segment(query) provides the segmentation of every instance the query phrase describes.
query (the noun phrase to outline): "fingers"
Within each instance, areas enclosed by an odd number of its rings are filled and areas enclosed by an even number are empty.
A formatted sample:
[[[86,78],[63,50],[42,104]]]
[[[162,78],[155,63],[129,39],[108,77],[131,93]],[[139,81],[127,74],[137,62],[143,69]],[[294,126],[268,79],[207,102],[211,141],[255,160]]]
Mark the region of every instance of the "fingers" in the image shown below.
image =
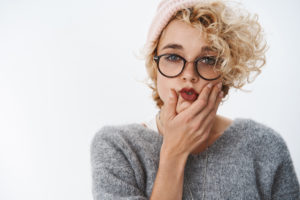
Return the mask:
[[[194,123],[194,127],[196,127],[201,130],[200,131],[200,132],[206,130],[206,122],[210,122],[212,120],[208,119],[207,119],[210,113],[214,111],[217,108],[215,108],[221,99],[221,97],[219,97],[220,89],[221,91],[222,85],[220,84],[216,84],[211,90],[210,94],[205,103],[205,104],[202,105],[196,104],[203,107],[202,108],[197,110],[197,111],[198,112],[194,111],[193,121],[192,119],[191,123]],[[199,101],[200,103],[202,102],[200,101]]]
[[[196,101],[187,109],[186,110],[188,116],[194,117],[200,113],[208,104],[209,98],[211,93],[214,88],[212,83],[209,83],[203,88]]]
[[[177,94],[172,88],[169,92],[169,96],[167,100],[164,104],[161,110],[160,115],[161,119],[165,120],[169,120],[174,118],[176,115],[176,108],[178,99]]]
[[[206,117],[209,113],[213,111],[215,108],[216,103],[219,99],[218,97],[221,91],[222,85],[221,81],[220,83],[216,84],[213,88],[207,102],[207,104],[203,110],[201,114],[202,114],[202,116]]]
[[[222,91],[220,91],[217,98],[215,105],[214,111],[213,111],[216,115],[219,106],[224,96],[224,92]]]
[[[217,92],[217,95],[213,95],[213,92],[211,96],[215,96],[213,97],[212,98],[212,102],[214,97],[215,98],[214,105],[213,109],[210,108],[202,111],[205,112],[205,115],[203,112],[203,115],[199,115],[198,120],[202,121],[201,122],[201,127],[202,131],[207,130],[208,130],[212,127],[214,118],[215,118],[219,105],[222,100],[224,95],[223,91],[219,91],[221,92]]]

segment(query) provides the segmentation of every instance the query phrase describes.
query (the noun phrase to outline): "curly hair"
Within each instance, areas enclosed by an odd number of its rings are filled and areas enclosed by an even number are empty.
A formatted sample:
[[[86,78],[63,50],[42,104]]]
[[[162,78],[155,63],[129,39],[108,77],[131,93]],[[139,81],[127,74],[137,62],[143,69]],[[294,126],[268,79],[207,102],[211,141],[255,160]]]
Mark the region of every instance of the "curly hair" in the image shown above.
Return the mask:
[[[261,67],[265,66],[266,60],[265,53],[268,47],[264,37],[262,28],[258,21],[258,17],[256,14],[252,16],[249,12],[242,10],[237,4],[235,8],[224,1],[219,0],[211,2],[200,3],[191,7],[183,9],[177,12],[169,22],[173,20],[181,20],[202,31],[204,37],[208,43],[218,54],[222,61],[220,69],[222,76],[223,88],[224,96],[227,96],[229,89],[233,87],[240,90],[245,84],[254,81],[257,76],[261,73]],[[159,108],[164,104],[157,93],[157,71],[156,62],[152,59],[156,52],[158,43],[161,37],[164,33],[165,28],[161,33],[158,39],[149,46],[144,46],[143,53],[146,67],[151,83],[147,85],[152,89],[152,97]]]

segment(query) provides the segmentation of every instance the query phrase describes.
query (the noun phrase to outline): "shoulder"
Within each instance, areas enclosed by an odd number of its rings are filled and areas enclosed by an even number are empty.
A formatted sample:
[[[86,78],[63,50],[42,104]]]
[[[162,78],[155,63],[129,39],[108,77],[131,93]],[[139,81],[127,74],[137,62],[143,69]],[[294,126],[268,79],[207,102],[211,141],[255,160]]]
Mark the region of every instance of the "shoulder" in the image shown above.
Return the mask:
[[[238,134],[241,134],[241,137],[243,137],[244,143],[253,151],[254,151],[262,157],[267,156],[275,157],[279,159],[283,159],[285,157],[289,154],[287,146],[285,141],[279,132],[268,126],[260,122],[258,122],[252,119],[246,118],[237,118],[234,122],[235,126],[234,126]]]
[[[115,138],[116,137],[121,137],[125,135],[132,134],[132,132],[135,132],[142,128],[137,124],[127,124],[125,125],[108,125],[104,126],[98,131],[96,133],[94,137],[94,139],[101,138],[101,139],[110,140]]]
[[[284,142],[284,141],[281,135],[275,130],[269,126],[266,125],[260,122],[258,122],[252,119],[246,118],[238,118],[233,122],[235,123],[235,127],[239,130],[244,134],[244,136],[251,138],[255,138],[261,140],[265,142],[276,142],[280,143]]]
[[[125,199],[126,194],[128,198],[131,196],[137,196],[141,197],[144,196],[144,190],[145,186],[144,183],[145,177],[143,169],[145,169],[143,161],[139,155],[136,146],[136,139],[138,134],[145,129],[142,125],[136,124],[129,124],[127,125],[104,126],[95,134],[92,140],[90,150],[90,157],[92,172],[93,186],[93,191],[95,198],[107,199],[107,195],[110,194],[111,199],[120,199],[122,195]]]
[[[135,123],[131,123],[133,124],[117,125],[110,125],[104,126],[97,132],[96,133],[93,139],[94,140],[100,139],[110,141],[108,140],[113,140],[117,138],[126,138],[137,139],[141,137],[144,137],[148,135],[152,136],[155,135],[155,132],[150,129],[147,128],[141,124]]]
[[[133,137],[138,135],[136,134],[141,131],[144,128],[140,126],[142,125],[134,124],[128,124],[124,125],[109,125],[103,126],[100,130],[96,132],[92,140],[92,145],[94,145],[97,143],[104,143],[102,142],[109,143],[118,143],[122,142],[122,139],[131,138],[135,138]]]
[[[91,144],[91,151],[98,151],[96,152],[103,151],[136,151],[142,148],[145,148],[150,145],[158,144],[161,139],[157,133],[145,127],[141,124],[134,123],[132,124],[120,125],[116,125],[104,126],[96,133],[92,139]]]
[[[93,137],[91,142],[90,149],[92,164],[96,166],[100,163],[105,166],[107,163],[113,164],[111,163],[127,163],[127,157],[133,154],[131,144],[135,142],[133,142],[129,135],[132,134],[139,128],[137,124],[129,124],[127,125],[123,125],[105,126],[100,129]]]

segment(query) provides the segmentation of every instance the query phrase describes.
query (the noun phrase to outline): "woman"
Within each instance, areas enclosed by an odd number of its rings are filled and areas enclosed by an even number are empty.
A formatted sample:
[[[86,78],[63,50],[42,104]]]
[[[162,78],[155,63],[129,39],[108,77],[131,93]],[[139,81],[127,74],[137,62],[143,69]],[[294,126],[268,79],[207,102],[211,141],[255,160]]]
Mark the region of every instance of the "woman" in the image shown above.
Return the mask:
[[[95,135],[91,147],[91,156],[93,175],[93,191],[94,199],[228,199],[300,199],[299,185],[288,149],[282,137],[272,129],[251,119],[238,118],[233,120],[216,114],[219,105],[223,98],[227,95],[230,88],[241,88],[247,81],[252,73],[260,74],[260,69],[265,63],[265,57],[266,45],[263,39],[261,27],[256,18],[249,15],[232,9],[224,1],[186,0],[164,0],[159,5],[156,16],[151,24],[145,49],[147,71],[152,81],[153,97],[160,111],[153,120],[144,124],[132,124],[120,126],[105,126]]]

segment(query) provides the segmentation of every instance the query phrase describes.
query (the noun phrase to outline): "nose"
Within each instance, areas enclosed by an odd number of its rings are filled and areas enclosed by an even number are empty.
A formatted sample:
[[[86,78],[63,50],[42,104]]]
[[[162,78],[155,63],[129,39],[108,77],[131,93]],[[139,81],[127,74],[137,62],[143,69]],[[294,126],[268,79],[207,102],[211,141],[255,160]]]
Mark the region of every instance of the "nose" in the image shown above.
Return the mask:
[[[194,62],[186,62],[185,67],[181,75],[181,79],[185,81],[196,82],[199,80],[199,77],[196,71],[195,70],[194,66]]]

